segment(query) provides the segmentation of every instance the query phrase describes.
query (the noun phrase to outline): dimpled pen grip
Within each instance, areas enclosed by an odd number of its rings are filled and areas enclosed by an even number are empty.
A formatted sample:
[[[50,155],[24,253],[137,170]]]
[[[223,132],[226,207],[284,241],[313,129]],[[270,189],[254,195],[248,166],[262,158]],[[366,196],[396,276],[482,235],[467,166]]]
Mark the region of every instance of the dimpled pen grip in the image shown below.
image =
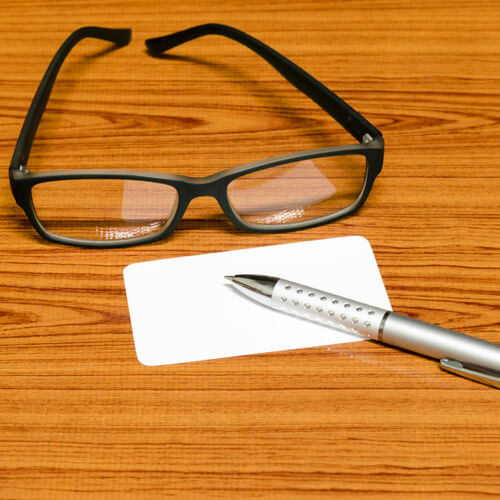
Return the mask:
[[[361,334],[370,338],[377,340],[382,325],[388,311],[336,295],[318,290],[286,280],[280,279],[275,284],[271,299],[271,307],[278,309],[287,313],[320,323],[351,333]]]

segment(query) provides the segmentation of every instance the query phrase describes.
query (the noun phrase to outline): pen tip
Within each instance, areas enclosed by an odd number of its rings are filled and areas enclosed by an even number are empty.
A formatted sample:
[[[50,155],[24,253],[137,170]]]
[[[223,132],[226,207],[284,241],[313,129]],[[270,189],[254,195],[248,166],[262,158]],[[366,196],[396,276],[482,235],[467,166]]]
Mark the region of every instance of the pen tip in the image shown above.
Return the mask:
[[[234,276],[224,276],[224,278],[232,282],[234,281]]]

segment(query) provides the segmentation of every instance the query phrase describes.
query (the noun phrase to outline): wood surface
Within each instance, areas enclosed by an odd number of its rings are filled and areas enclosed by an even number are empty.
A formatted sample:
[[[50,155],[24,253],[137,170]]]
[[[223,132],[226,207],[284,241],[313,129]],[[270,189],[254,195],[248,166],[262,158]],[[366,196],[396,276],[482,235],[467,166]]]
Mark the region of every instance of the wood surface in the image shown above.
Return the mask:
[[[0,155],[4,168],[0,181],[0,489],[1,499],[80,498],[494,498],[500,495],[500,391],[442,372],[433,360],[369,342],[152,368],[140,365],[135,354],[122,276],[125,265],[142,261],[337,236],[362,235],[371,241],[394,310],[495,342],[500,342],[499,316],[500,254],[500,4],[496,1],[269,1],[1,0],[0,11]],[[256,56],[230,40],[211,36],[177,48],[168,56],[153,58],[145,52],[144,40],[205,22],[222,22],[247,31],[297,62],[354,106],[383,132],[386,142],[385,166],[361,212],[334,224],[283,235],[251,234],[232,227],[212,198],[195,199],[175,233],[161,242],[127,249],[86,250],[49,243],[38,236],[10,194],[8,167],[15,142],[34,92],[53,54],[71,31],[85,25],[133,28],[133,41],[128,47],[112,51],[105,42],[87,41],[76,47],[62,70],[40,128],[29,165],[33,171],[57,168],[132,168],[200,176],[250,161],[313,147],[352,143],[350,135]]]

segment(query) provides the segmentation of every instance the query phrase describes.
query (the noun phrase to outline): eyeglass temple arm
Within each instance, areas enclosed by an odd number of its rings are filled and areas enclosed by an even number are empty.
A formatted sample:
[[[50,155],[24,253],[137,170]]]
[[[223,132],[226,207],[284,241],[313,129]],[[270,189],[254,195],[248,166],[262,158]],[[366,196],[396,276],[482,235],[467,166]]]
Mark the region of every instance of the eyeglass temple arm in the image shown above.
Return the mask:
[[[125,46],[131,41],[131,29],[112,29],[96,27],[83,27],[73,32],[60,47],[50,63],[39,85],[27,114],[15,148],[10,168],[15,170],[21,166],[26,166],[33,142],[34,138],[58,73],[65,59],[73,47],[80,41],[85,38],[95,38],[114,43],[119,46]]]
[[[253,37],[237,29],[225,25],[212,23],[197,26],[165,36],[146,40],[146,46],[152,54],[159,54],[181,44],[206,35],[220,35],[234,40],[244,45],[262,57],[293,85],[315,102],[342,125],[346,130],[360,142],[364,141],[365,134],[369,134],[373,139],[382,136],[381,132],[343,100],[317,80],[297,65],[267,45]]]

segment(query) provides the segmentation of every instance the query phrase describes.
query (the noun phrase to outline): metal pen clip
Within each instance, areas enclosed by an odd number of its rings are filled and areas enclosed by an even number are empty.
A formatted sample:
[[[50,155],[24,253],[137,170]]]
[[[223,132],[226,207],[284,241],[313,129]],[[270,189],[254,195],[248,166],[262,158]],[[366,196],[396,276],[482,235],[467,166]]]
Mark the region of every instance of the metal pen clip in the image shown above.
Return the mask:
[[[440,360],[440,367],[447,371],[466,378],[500,389],[500,374],[494,376],[493,372],[488,371],[476,366],[468,365],[460,361],[446,358]]]

